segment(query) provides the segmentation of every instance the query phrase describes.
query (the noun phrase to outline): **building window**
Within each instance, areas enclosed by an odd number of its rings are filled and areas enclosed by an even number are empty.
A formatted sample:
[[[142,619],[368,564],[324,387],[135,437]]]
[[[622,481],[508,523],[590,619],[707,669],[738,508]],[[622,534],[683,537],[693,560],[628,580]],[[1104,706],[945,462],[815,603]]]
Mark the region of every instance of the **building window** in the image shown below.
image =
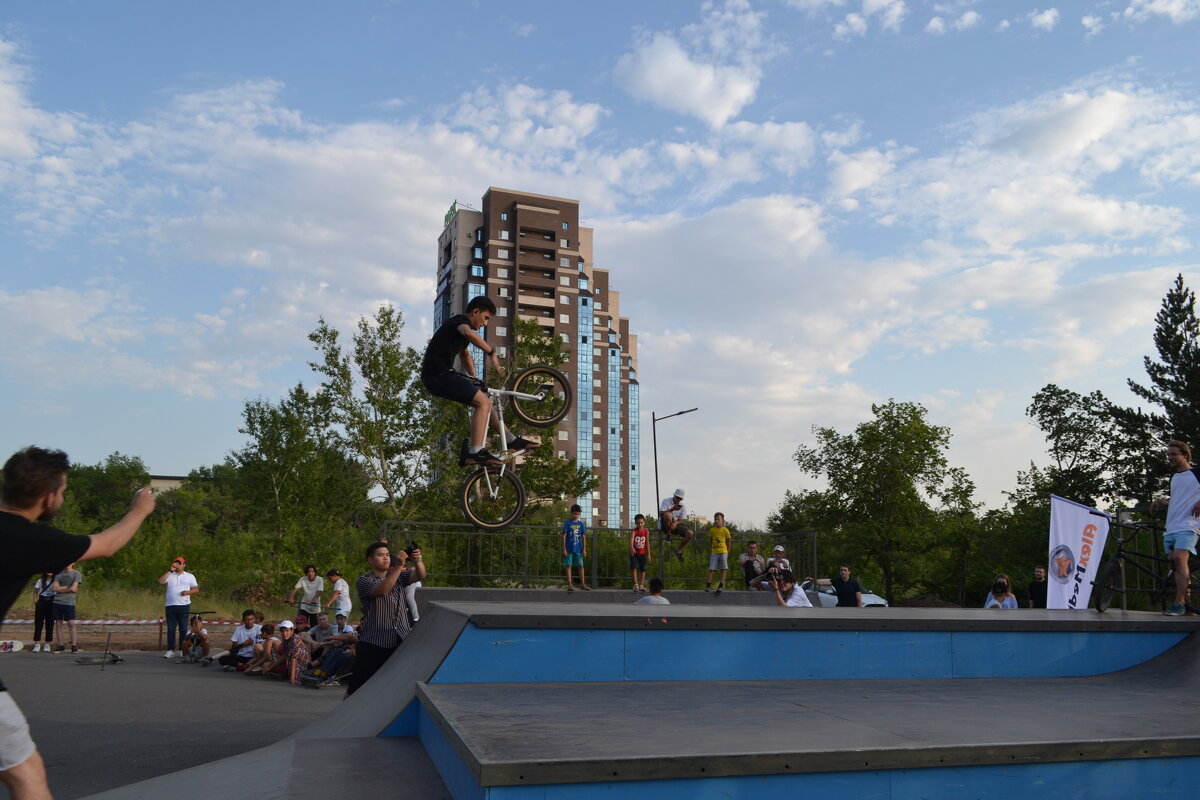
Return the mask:
[[[561,225],[563,231],[568,230],[569,230],[569,223],[564,221]]]
[[[504,306],[500,306],[497,310],[497,316],[504,317],[508,316],[508,309]]]
[[[570,286],[570,276],[565,275],[560,277],[560,284],[566,286]]]
[[[569,334],[563,333],[560,335],[561,339],[564,344],[569,344],[570,340],[569,338]]]
[[[598,451],[602,448],[601,447],[600,443],[596,442],[594,442],[592,447],[593,451]]]
[[[473,247],[473,255],[475,259],[484,259],[484,253],[483,248],[479,247]]]
[[[507,328],[503,327],[497,327],[495,332],[498,336],[502,337],[507,336]]]
[[[558,436],[559,440],[568,440],[568,432],[564,430],[558,431]]]
[[[594,304],[595,311],[596,310],[601,310],[602,306],[601,302],[597,301]]]
[[[560,314],[559,319],[560,323],[569,324],[570,320],[569,315],[565,314]]]
[[[509,273],[508,269],[504,268],[497,268],[497,277],[500,278],[505,278],[505,279],[509,277]]]
[[[497,346],[497,352],[500,357],[505,357],[507,354],[507,348],[504,346]]]
[[[509,240],[510,234],[508,230],[501,230],[499,233],[501,240]]]
[[[594,383],[597,388],[601,387],[602,385],[602,379],[597,378]]]
[[[501,212],[500,217],[501,221],[507,221],[509,215],[505,212]]]
[[[582,290],[588,290],[588,278],[578,278],[578,284],[579,282],[578,288]]]
[[[563,248],[569,248],[569,240],[564,238],[560,240],[560,247]]]
[[[595,436],[599,436],[600,434],[600,428],[597,426],[593,426],[592,432],[594,437]]]
[[[583,307],[587,307],[588,305],[588,299],[586,298],[582,298],[581,301],[581,306]]]
[[[569,296],[565,295],[560,295],[559,300],[560,304],[566,305],[570,305],[570,300]]]
[[[561,459],[565,459],[566,455],[565,451],[557,451],[557,457]]]
[[[588,337],[586,336],[581,336],[581,344],[586,345],[588,342]]]
[[[497,249],[497,257],[501,259],[510,259],[510,251],[507,249]]]
[[[507,288],[502,286],[503,287],[498,287],[497,292],[498,296],[503,297],[508,297],[508,292]]]
[[[470,274],[474,277],[485,277],[484,266],[475,264],[470,266]]]
[[[594,410],[593,413],[593,419],[599,419],[601,414],[602,413],[598,410]]]
[[[563,256],[560,260],[560,266],[566,268],[570,268],[570,259]]]
[[[600,465],[599,459],[593,458],[592,463],[593,467],[599,467]],[[593,509],[593,515],[598,516],[598,509]]]

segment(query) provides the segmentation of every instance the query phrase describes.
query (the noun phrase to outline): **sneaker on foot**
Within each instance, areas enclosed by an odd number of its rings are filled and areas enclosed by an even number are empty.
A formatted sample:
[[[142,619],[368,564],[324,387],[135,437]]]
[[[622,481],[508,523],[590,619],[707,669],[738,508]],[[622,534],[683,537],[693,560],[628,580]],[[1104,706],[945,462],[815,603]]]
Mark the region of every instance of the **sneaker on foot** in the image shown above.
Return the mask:
[[[213,658],[210,656],[208,656],[203,658],[200,662],[202,666],[207,667],[213,662]]]
[[[580,584],[580,589],[584,591],[590,591],[592,590],[590,586],[586,584]]]
[[[71,648],[71,653],[74,654],[78,654],[79,650],[78,647],[73,645]]]
[[[1164,615],[1173,616],[1180,616],[1185,615],[1186,609],[1184,605],[1180,604],[1174,604],[1162,612]]]
[[[64,645],[57,645],[53,648],[52,652],[62,652],[66,649]]]
[[[567,588],[566,586],[568,592],[571,592],[575,590],[575,588],[573,584],[568,584]]]
[[[532,441],[516,435],[507,445],[508,452],[526,451],[533,450],[540,446],[540,442]]]
[[[226,665],[223,667],[223,671],[228,672],[232,672],[237,671],[235,667],[231,665]]]
[[[710,583],[706,583],[704,590],[706,592],[710,592],[711,590],[711,585]]]
[[[682,552],[682,549],[677,549],[676,551],[675,549],[675,554],[680,562],[682,563],[684,560]]]
[[[723,593],[723,584],[718,584],[713,595],[718,596]]]
[[[31,653],[36,653],[40,651],[40,644],[36,643],[34,643],[31,649]]]
[[[174,657],[175,650],[168,650],[164,653],[163,658],[170,659]]]
[[[464,465],[501,465],[503,462],[497,457],[489,453],[485,447],[473,454],[469,453],[465,456]]]

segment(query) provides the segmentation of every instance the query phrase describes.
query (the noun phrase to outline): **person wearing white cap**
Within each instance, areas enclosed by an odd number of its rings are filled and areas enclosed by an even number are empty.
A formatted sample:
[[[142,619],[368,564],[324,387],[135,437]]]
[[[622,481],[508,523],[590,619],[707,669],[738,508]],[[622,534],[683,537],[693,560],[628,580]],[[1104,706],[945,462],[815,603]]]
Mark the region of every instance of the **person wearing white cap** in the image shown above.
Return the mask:
[[[670,543],[672,535],[680,536],[680,545],[674,551],[679,561],[683,562],[683,549],[691,542],[695,535],[686,523],[687,517],[687,512],[683,502],[685,495],[684,489],[680,488],[674,491],[673,496],[663,499],[660,504],[659,511],[659,521],[660,529],[666,541]]]
[[[777,567],[781,569],[791,569],[790,561],[785,556],[785,548],[781,545],[776,545],[773,549],[773,555],[768,559],[767,566],[768,570],[773,567]]]

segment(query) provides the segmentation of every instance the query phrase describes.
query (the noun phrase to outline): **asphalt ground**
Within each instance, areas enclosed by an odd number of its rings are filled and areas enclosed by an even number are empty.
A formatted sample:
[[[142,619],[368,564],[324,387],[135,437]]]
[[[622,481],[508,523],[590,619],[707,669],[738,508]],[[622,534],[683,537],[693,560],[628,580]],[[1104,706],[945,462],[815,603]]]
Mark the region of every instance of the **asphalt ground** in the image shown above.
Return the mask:
[[[252,750],[275,742],[330,713],[343,699],[343,690],[333,687],[318,690],[293,686],[282,680],[224,672],[218,663],[208,667],[165,660],[159,652],[125,651],[120,654],[127,662],[103,667],[79,665],[69,653],[33,653],[26,651],[0,654],[0,676],[29,721],[34,739],[47,765],[51,789],[56,800],[69,800]],[[98,655],[93,650],[80,655]],[[179,796],[188,796],[184,786]]]

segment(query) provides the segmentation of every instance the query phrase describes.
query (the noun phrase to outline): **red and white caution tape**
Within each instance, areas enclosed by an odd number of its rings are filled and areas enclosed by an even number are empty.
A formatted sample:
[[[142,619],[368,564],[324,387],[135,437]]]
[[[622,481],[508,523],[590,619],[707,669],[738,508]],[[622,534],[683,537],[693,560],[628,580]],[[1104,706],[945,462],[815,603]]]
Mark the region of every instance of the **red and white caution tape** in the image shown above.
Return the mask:
[[[76,620],[77,624],[98,625],[137,625],[158,624],[166,621],[162,618],[157,619],[125,620],[85,619]],[[36,623],[34,619],[5,619],[0,624],[9,625],[31,625]],[[241,622],[204,620],[204,625],[235,625]]]

